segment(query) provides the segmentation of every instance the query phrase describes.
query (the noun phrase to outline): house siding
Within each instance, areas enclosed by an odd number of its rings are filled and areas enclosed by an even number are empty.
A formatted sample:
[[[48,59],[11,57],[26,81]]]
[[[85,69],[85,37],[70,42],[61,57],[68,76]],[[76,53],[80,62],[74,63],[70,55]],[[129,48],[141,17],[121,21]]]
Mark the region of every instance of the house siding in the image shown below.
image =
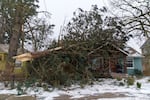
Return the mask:
[[[1,58],[0,61],[0,71],[4,70],[6,65],[6,58],[7,54],[5,53],[0,53]]]
[[[138,70],[140,71],[143,71],[142,66],[142,58],[138,57],[135,57],[133,63],[133,67],[134,68],[130,69],[128,67],[127,72],[129,75],[134,75],[136,73],[134,72],[136,68]]]

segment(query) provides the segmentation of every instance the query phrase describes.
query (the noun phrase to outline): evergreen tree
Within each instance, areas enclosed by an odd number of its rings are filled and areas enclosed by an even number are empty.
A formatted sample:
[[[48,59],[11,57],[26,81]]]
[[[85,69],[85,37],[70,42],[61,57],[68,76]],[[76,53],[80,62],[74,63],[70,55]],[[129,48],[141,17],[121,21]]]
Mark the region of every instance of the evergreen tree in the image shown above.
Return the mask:
[[[1,0],[0,3],[1,10],[0,11],[1,16],[0,14],[0,16],[4,21],[3,25],[5,30],[3,30],[1,34],[7,34],[8,38],[9,46],[8,61],[11,63],[12,63],[15,61],[11,58],[17,54],[17,50],[19,45],[19,40],[23,34],[24,34],[22,28],[23,30],[23,27],[24,23],[34,15],[38,14],[37,13],[36,8],[37,10],[38,6],[36,3],[39,1],[37,0]]]

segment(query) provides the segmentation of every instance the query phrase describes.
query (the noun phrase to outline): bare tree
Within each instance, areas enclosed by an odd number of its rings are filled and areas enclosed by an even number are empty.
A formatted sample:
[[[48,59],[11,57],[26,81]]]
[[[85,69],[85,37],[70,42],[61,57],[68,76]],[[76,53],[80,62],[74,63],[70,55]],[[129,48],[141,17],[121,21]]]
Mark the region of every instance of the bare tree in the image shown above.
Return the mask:
[[[127,33],[133,33],[131,34],[135,33],[134,35],[146,36],[148,39],[150,36],[150,0],[112,0],[111,3],[113,6],[114,7],[118,9],[119,8],[120,13],[115,16],[117,16],[122,19],[122,25],[124,26]]]
[[[40,18],[36,17],[34,18],[29,21],[25,23],[25,42],[32,47],[33,51],[38,51],[42,49],[47,49],[49,46],[51,42],[50,40],[50,36],[53,32],[54,25],[49,23],[48,20],[47,20],[43,18]]]

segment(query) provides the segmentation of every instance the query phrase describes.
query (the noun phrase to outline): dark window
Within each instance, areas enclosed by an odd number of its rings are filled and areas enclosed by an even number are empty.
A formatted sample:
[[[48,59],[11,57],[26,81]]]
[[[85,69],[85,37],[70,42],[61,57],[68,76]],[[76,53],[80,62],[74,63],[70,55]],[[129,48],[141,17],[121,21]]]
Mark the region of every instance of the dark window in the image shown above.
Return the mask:
[[[126,62],[127,67],[132,68],[133,66],[133,58],[128,58],[127,57]]]
[[[1,58],[4,56],[0,55],[0,61],[4,60]]]
[[[15,63],[15,67],[21,67],[21,62],[20,61],[16,61]]]
[[[103,58],[102,57],[98,57],[98,58],[93,59],[92,64],[93,67],[103,67]]]

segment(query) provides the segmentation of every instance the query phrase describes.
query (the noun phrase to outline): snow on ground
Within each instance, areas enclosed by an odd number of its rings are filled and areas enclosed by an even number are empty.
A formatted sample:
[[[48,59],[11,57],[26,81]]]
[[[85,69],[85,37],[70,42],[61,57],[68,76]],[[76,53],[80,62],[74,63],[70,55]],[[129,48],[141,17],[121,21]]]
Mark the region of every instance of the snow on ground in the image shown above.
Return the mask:
[[[80,88],[80,86],[76,85],[72,85],[71,87],[60,89],[62,90],[56,89],[55,89],[51,92],[45,91],[41,88],[36,87],[28,89],[27,91],[27,95],[33,95],[37,97],[38,99],[39,100],[53,100],[54,97],[59,97],[61,95],[66,95],[71,96],[72,99],[79,98],[91,95],[95,95],[107,93],[111,93],[116,94],[120,93],[125,95],[125,97],[120,97],[120,96],[113,98],[100,98],[97,100],[150,100],[150,77],[146,77],[141,79],[136,80],[135,84],[132,86],[123,85],[125,86],[119,86],[119,84],[121,81],[117,81],[116,79],[101,79],[98,81],[94,82],[94,84],[92,85],[87,85],[83,87],[85,88]],[[17,94],[17,90],[15,89],[11,90],[3,88],[2,86],[3,86],[1,82],[0,84],[0,94]],[[136,87],[136,82],[138,82],[142,83],[142,85],[140,89]],[[122,81],[123,82],[123,79]]]

